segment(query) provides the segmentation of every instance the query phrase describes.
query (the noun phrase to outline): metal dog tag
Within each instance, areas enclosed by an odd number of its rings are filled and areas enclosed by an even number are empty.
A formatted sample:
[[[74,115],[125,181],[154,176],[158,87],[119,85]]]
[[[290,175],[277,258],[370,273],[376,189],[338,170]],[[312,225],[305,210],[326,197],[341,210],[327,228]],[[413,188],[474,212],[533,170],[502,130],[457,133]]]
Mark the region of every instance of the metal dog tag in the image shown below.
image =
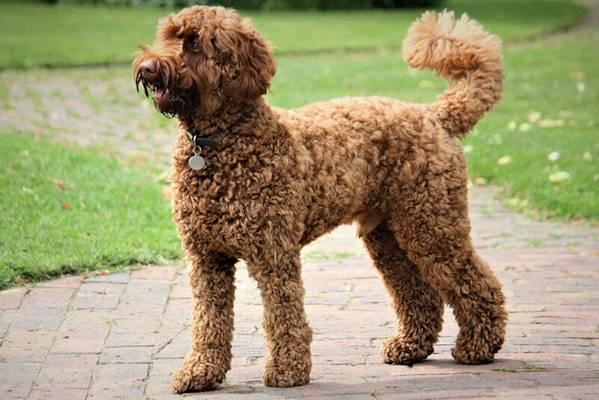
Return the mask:
[[[188,164],[190,168],[197,171],[203,169],[205,166],[205,160],[202,156],[195,154],[197,155],[193,155],[188,161]]]

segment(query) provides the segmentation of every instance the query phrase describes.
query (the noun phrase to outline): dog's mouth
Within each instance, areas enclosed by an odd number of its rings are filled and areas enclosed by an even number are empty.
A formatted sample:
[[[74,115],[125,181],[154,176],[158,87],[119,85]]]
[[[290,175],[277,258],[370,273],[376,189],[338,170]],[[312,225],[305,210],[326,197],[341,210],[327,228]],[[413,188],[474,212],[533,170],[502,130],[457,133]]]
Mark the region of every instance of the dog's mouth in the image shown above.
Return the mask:
[[[136,63],[135,78],[135,83],[138,94],[143,87],[143,92],[147,98],[151,98],[157,111],[170,118],[180,116],[187,115],[193,113],[198,104],[199,98],[199,93],[198,89],[195,85],[191,85],[182,86],[180,77],[175,69],[167,61],[163,65],[160,61],[153,59],[147,59]]]
[[[162,78],[155,81],[150,80],[146,77],[144,77],[144,71],[140,69],[137,73],[135,81],[138,93],[140,89],[140,84],[143,88],[144,94],[147,98],[151,98],[153,93],[153,100],[157,102],[167,101],[170,96],[170,90],[168,89],[166,84],[162,83]]]
[[[154,80],[150,80],[144,77],[144,70],[137,71],[135,82],[136,82],[136,88],[139,93],[140,89],[140,85],[143,89],[144,95],[148,98],[152,98],[156,109],[164,115],[172,117],[176,115],[181,102],[178,97],[173,94],[174,92],[170,86],[164,83],[164,79],[159,79],[162,77],[157,77],[158,79]]]
[[[155,102],[168,101],[168,100],[170,96],[170,92],[168,89],[158,85],[154,85],[153,89],[154,93],[154,100]]]

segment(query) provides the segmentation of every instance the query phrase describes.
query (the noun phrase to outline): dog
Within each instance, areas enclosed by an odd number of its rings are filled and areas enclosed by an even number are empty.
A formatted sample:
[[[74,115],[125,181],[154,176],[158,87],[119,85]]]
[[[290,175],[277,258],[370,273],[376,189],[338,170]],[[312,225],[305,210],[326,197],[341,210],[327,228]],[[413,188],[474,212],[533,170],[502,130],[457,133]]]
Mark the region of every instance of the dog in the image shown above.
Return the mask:
[[[488,265],[476,253],[471,242],[468,213],[466,164],[459,142],[501,99],[504,78],[499,37],[486,33],[480,24],[465,15],[456,20],[452,12],[427,12],[410,27],[401,50],[410,67],[433,69],[452,84],[431,103],[413,104],[383,97],[346,97],[287,110],[269,106],[264,97],[277,68],[268,42],[237,11],[220,7],[194,6],[160,20],[154,44],[140,47],[133,65],[136,84],[163,114],[178,118],[179,130],[174,149],[171,181],[173,194],[172,211],[186,256],[193,299],[191,351],[170,382],[174,392],[215,390],[231,367],[234,312],[234,277],[236,261],[244,260],[260,291],[264,308],[263,325],[268,352],[262,380],[266,386],[287,387],[307,384],[310,380],[312,331],[305,317],[300,248],[340,225],[354,223],[385,285],[398,319],[397,334],[383,343],[381,355],[385,363],[410,365],[427,359],[441,331],[444,304],[452,307],[460,330],[452,354],[458,364],[490,363],[503,344],[507,319],[501,285]]]

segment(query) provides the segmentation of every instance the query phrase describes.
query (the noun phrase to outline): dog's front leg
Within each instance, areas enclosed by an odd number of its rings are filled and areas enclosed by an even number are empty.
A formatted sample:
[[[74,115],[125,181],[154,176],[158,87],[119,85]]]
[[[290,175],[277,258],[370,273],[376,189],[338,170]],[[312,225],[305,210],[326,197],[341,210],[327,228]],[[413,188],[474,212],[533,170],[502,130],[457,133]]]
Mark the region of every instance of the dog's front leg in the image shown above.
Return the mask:
[[[265,385],[276,387],[289,387],[307,384],[310,379],[310,373],[312,364],[310,346],[312,339],[312,331],[307,322],[303,302],[305,293],[301,276],[301,267],[299,251],[295,252],[284,249],[278,249],[279,257],[273,257],[250,266],[250,273],[257,281],[261,293],[264,310],[263,326],[269,353],[265,365],[263,380]]]
[[[215,389],[224,379],[227,372],[231,366],[231,344],[233,335],[234,315],[233,309],[234,301],[234,288],[235,259],[222,255],[214,255],[201,259],[192,254],[188,254],[188,262],[190,266],[189,278],[193,296],[193,308],[191,330],[191,351],[179,371],[174,374],[171,381],[171,388],[176,394],[191,391],[202,391]]]

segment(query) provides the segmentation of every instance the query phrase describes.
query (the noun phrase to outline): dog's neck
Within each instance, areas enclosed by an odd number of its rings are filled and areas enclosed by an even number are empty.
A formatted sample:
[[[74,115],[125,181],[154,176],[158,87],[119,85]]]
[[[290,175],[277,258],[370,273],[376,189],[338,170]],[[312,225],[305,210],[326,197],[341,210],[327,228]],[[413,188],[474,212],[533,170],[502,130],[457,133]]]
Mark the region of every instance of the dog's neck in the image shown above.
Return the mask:
[[[239,140],[245,141],[250,140],[265,140],[269,130],[259,129],[251,125],[259,121],[269,121],[272,117],[272,112],[265,99],[261,98],[251,103],[244,103],[239,107],[235,108],[229,107],[227,111],[213,114],[210,118],[205,118],[198,117],[186,119],[179,116],[180,126],[189,140],[193,155],[188,155],[187,163],[192,170],[198,171],[204,169],[207,163],[203,151],[206,147],[221,148],[233,148]]]
[[[224,107],[217,112],[208,116],[203,116],[179,117],[180,127],[187,133],[188,137],[205,138],[209,140],[217,140],[221,137],[225,137],[234,131],[245,132],[250,132],[252,130],[234,129],[246,124],[246,121],[256,120],[256,118],[263,118],[267,115],[269,108],[264,99],[262,98],[250,103],[240,103],[234,106]]]

